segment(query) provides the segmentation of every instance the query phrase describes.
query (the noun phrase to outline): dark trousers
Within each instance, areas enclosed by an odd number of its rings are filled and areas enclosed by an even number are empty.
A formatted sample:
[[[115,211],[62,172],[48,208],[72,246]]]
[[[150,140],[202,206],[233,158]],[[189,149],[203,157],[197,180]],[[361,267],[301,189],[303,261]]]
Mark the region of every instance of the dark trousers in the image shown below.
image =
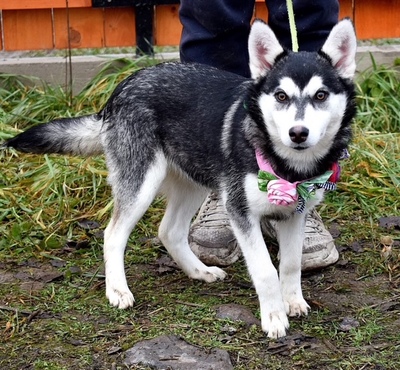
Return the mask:
[[[254,6],[254,0],[181,0],[180,13],[180,19],[183,26],[180,48],[180,57],[183,62],[196,62],[210,65],[245,76],[250,76],[248,65],[249,61],[247,43]],[[321,48],[329,33],[338,20],[339,7],[338,0],[293,0],[295,17],[299,43],[299,50],[315,51]],[[286,0],[266,0],[269,14],[268,23],[284,47],[291,50],[291,41],[286,4]]]

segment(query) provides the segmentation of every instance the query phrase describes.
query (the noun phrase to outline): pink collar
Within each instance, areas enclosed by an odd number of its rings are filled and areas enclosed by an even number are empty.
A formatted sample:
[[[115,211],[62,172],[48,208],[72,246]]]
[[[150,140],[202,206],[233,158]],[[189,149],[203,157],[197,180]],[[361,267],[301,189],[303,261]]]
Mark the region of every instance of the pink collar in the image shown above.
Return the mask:
[[[258,149],[257,151],[256,149],[256,157],[257,163],[261,171],[262,170],[271,173],[276,176],[277,176],[271,166],[269,162],[266,160],[264,158]]]
[[[256,150],[256,159],[260,170],[271,173],[273,175],[278,178],[280,178],[279,177],[275,172],[269,162],[262,156],[261,152],[257,149]],[[340,175],[340,168],[339,163],[334,163],[331,168],[332,174],[329,179],[330,182],[336,183],[339,181]],[[339,159],[345,159],[349,158],[349,154],[348,154],[347,150],[345,150],[342,155],[343,156]],[[310,180],[305,180],[301,181],[301,182],[305,182],[313,180],[314,179],[308,179]],[[295,184],[299,183],[300,181],[296,181]]]
[[[274,171],[272,168],[272,167],[268,161],[264,158],[259,150],[256,150],[256,158],[259,169],[263,171],[268,172],[277,177],[279,177]]]
[[[336,189],[336,182],[338,181],[340,174],[340,167],[337,162],[333,165],[331,170],[320,176],[305,180],[292,183],[277,176],[269,162],[264,158],[259,150],[256,150],[256,159],[260,170],[258,176],[258,186],[261,191],[267,192],[267,196],[270,203],[275,205],[288,206],[297,202],[296,212],[301,213],[304,211],[306,201],[312,198],[315,194],[315,190],[319,189],[332,190]]]

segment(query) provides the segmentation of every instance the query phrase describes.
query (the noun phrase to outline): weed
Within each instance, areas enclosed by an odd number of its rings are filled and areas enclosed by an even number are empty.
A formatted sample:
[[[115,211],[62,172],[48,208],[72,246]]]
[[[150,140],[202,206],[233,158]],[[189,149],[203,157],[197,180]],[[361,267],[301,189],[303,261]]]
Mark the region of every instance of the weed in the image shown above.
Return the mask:
[[[188,280],[183,273],[172,268],[160,272],[157,259],[165,254],[165,250],[150,240],[155,236],[164,208],[164,199],[157,198],[130,237],[126,255],[128,280],[132,286],[138,305],[129,310],[118,310],[108,305],[104,296],[104,278],[101,247],[103,229],[113,206],[106,178],[107,173],[103,156],[88,159],[54,156],[38,156],[18,153],[12,150],[0,151],[0,293],[1,299],[0,316],[2,347],[7,356],[0,354],[0,368],[22,368],[28,364],[34,369],[60,369],[111,368],[114,363],[122,364],[120,353],[108,355],[109,348],[127,349],[138,341],[164,334],[176,334],[197,345],[206,348],[218,347],[228,350],[236,369],[397,369],[400,338],[398,301],[400,272],[396,252],[388,259],[381,259],[380,235],[386,232],[376,225],[381,216],[399,215],[400,189],[400,82],[397,70],[374,64],[371,70],[364,72],[357,81],[359,113],[356,120],[350,160],[344,162],[338,191],[329,193],[321,211],[328,225],[338,224],[341,233],[336,242],[341,248],[342,265],[303,277],[307,298],[314,307],[309,317],[291,321],[291,333],[304,333],[304,338],[299,342],[282,342],[284,356],[270,354],[271,343],[257,326],[247,327],[241,323],[216,318],[213,306],[223,303],[240,303],[257,312],[257,300],[242,260],[227,269],[229,280],[211,286]],[[144,59],[137,61],[121,59],[105,66],[87,87],[70,101],[64,90],[39,83],[29,83],[30,78],[10,75],[0,75],[0,141],[9,138],[27,127],[58,117],[88,114],[101,108],[119,81],[140,68],[155,62]],[[342,317],[352,317],[361,324],[347,332],[339,329]],[[85,219],[97,221],[101,227],[94,230],[83,229],[79,222]],[[54,279],[41,272],[46,269],[60,273]],[[354,251],[351,247],[354,242],[361,244],[361,251]],[[226,327],[234,327],[233,334],[226,335]],[[398,238],[398,231],[390,230],[394,239]]]

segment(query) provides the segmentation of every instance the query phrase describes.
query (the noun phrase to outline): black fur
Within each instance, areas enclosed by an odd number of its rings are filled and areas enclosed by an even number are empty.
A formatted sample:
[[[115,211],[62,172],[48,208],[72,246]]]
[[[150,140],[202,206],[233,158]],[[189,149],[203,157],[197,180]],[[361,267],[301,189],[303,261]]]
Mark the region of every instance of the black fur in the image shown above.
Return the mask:
[[[268,160],[276,174],[292,183],[325,173],[339,158],[351,139],[351,122],[355,114],[354,87],[349,79],[355,72],[355,33],[349,21],[342,21],[334,28],[320,53],[292,52],[285,51],[267,25],[255,21],[249,37],[250,68],[255,79],[248,79],[207,66],[196,64],[165,63],[135,73],[120,84],[100,112],[89,116],[57,120],[34,127],[6,142],[2,147],[12,147],[25,152],[89,155],[105,152],[115,204],[113,216],[105,231],[104,257],[106,274],[106,294],[111,304],[123,308],[133,306],[134,298],[128,287],[124,271],[124,250],[130,233],[160,189],[167,196],[167,208],[159,229],[160,240],[177,263],[190,277],[210,282],[226,277],[221,269],[204,265],[191,250],[188,241],[190,221],[209,190],[213,189],[222,194],[231,227],[245,257],[259,299],[263,330],[272,338],[284,336],[288,327],[287,315],[294,316],[306,314],[309,308],[302,295],[300,282],[301,254],[306,214],[323,199],[323,189],[316,190],[305,204],[305,212],[296,213],[298,190],[295,184],[287,184],[281,179],[273,183],[281,191],[286,187],[293,190],[292,201],[285,204],[270,199],[277,194],[258,190],[256,149]],[[275,219],[275,229],[281,250],[279,278],[270,258],[262,236],[260,221],[263,216]],[[302,145],[290,138],[290,132],[300,125],[311,133]],[[321,90],[327,89],[332,98],[321,102],[316,98]],[[289,92],[283,103],[275,98],[283,88]]]
[[[96,120],[103,121],[110,136],[108,140],[111,146],[122,148],[130,147],[134,141],[148,134],[149,145],[156,149],[160,144],[168,157],[197,182],[213,188],[219,187],[215,180],[219,173],[230,171],[231,162],[238,164],[243,172],[257,172],[258,168],[255,161],[254,150],[260,148],[277,173],[289,181],[298,181],[325,173],[339,158],[343,149],[347,147],[351,137],[351,122],[355,114],[354,88],[351,81],[341,78],[323,55],[305,52],[299,53],[288,53],[279,60],[272,70],[256,82],[231,73],[218,70],[208,66],[191,64],[167,63],[143,70],[129,77],[118,86],[102,111],[92,117]],[[294,171],[275,152],[264,123],[258,103],[259,96],[263,93],[270,93],[283,75],[293,78],[301,87],[310,79],[310,74],[317,74],[326,79],[326,84],[336,92],[346,92],[348,104],[341,128],[336,137],[329,152],[310,171],[302,173]],[[7,141],[4,145],[24,152],[69,154],[74,152],[68,138],[55,141],[52,132],[63,131],[76,125],[78,130],[81,118],[72,119],[60,119],[34,127]],[[220,145],[225,113],[238,98],[240,102],[235,113],[234,125],[236,126],[230,145],[241,150],[230,151],[232,158],[225,158]],[[123,137],[113,138],[114,125],[124,125]],[[251,128],[245,127],[250,134],[242,135],[245,128],[243,122],[248,113],[252,119]],[[210,161],[209,158],[220,158],[220,161]]]

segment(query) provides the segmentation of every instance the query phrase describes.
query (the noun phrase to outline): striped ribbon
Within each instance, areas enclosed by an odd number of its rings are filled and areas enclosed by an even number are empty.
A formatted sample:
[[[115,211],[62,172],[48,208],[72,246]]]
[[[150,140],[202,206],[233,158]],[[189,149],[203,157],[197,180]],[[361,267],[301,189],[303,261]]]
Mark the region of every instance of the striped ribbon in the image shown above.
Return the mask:
[[[261,191],[266,192],[268,199],[272,204],[286,206],[297,202],[296,212],[300,213],[304,212],[306,202],[314,197],[316,190],[321,189],[331,191],[336,189],[336,183],[339,179],[340,175],[340,167],[339,163],[334,163],[331,170],[327,171],[322,175],[309,179],[292,183],[276,175],[269,163],[269,162],[264,159],[259,151],[256,151],[256,157],[260,169],[258,173],[258,186]]]

